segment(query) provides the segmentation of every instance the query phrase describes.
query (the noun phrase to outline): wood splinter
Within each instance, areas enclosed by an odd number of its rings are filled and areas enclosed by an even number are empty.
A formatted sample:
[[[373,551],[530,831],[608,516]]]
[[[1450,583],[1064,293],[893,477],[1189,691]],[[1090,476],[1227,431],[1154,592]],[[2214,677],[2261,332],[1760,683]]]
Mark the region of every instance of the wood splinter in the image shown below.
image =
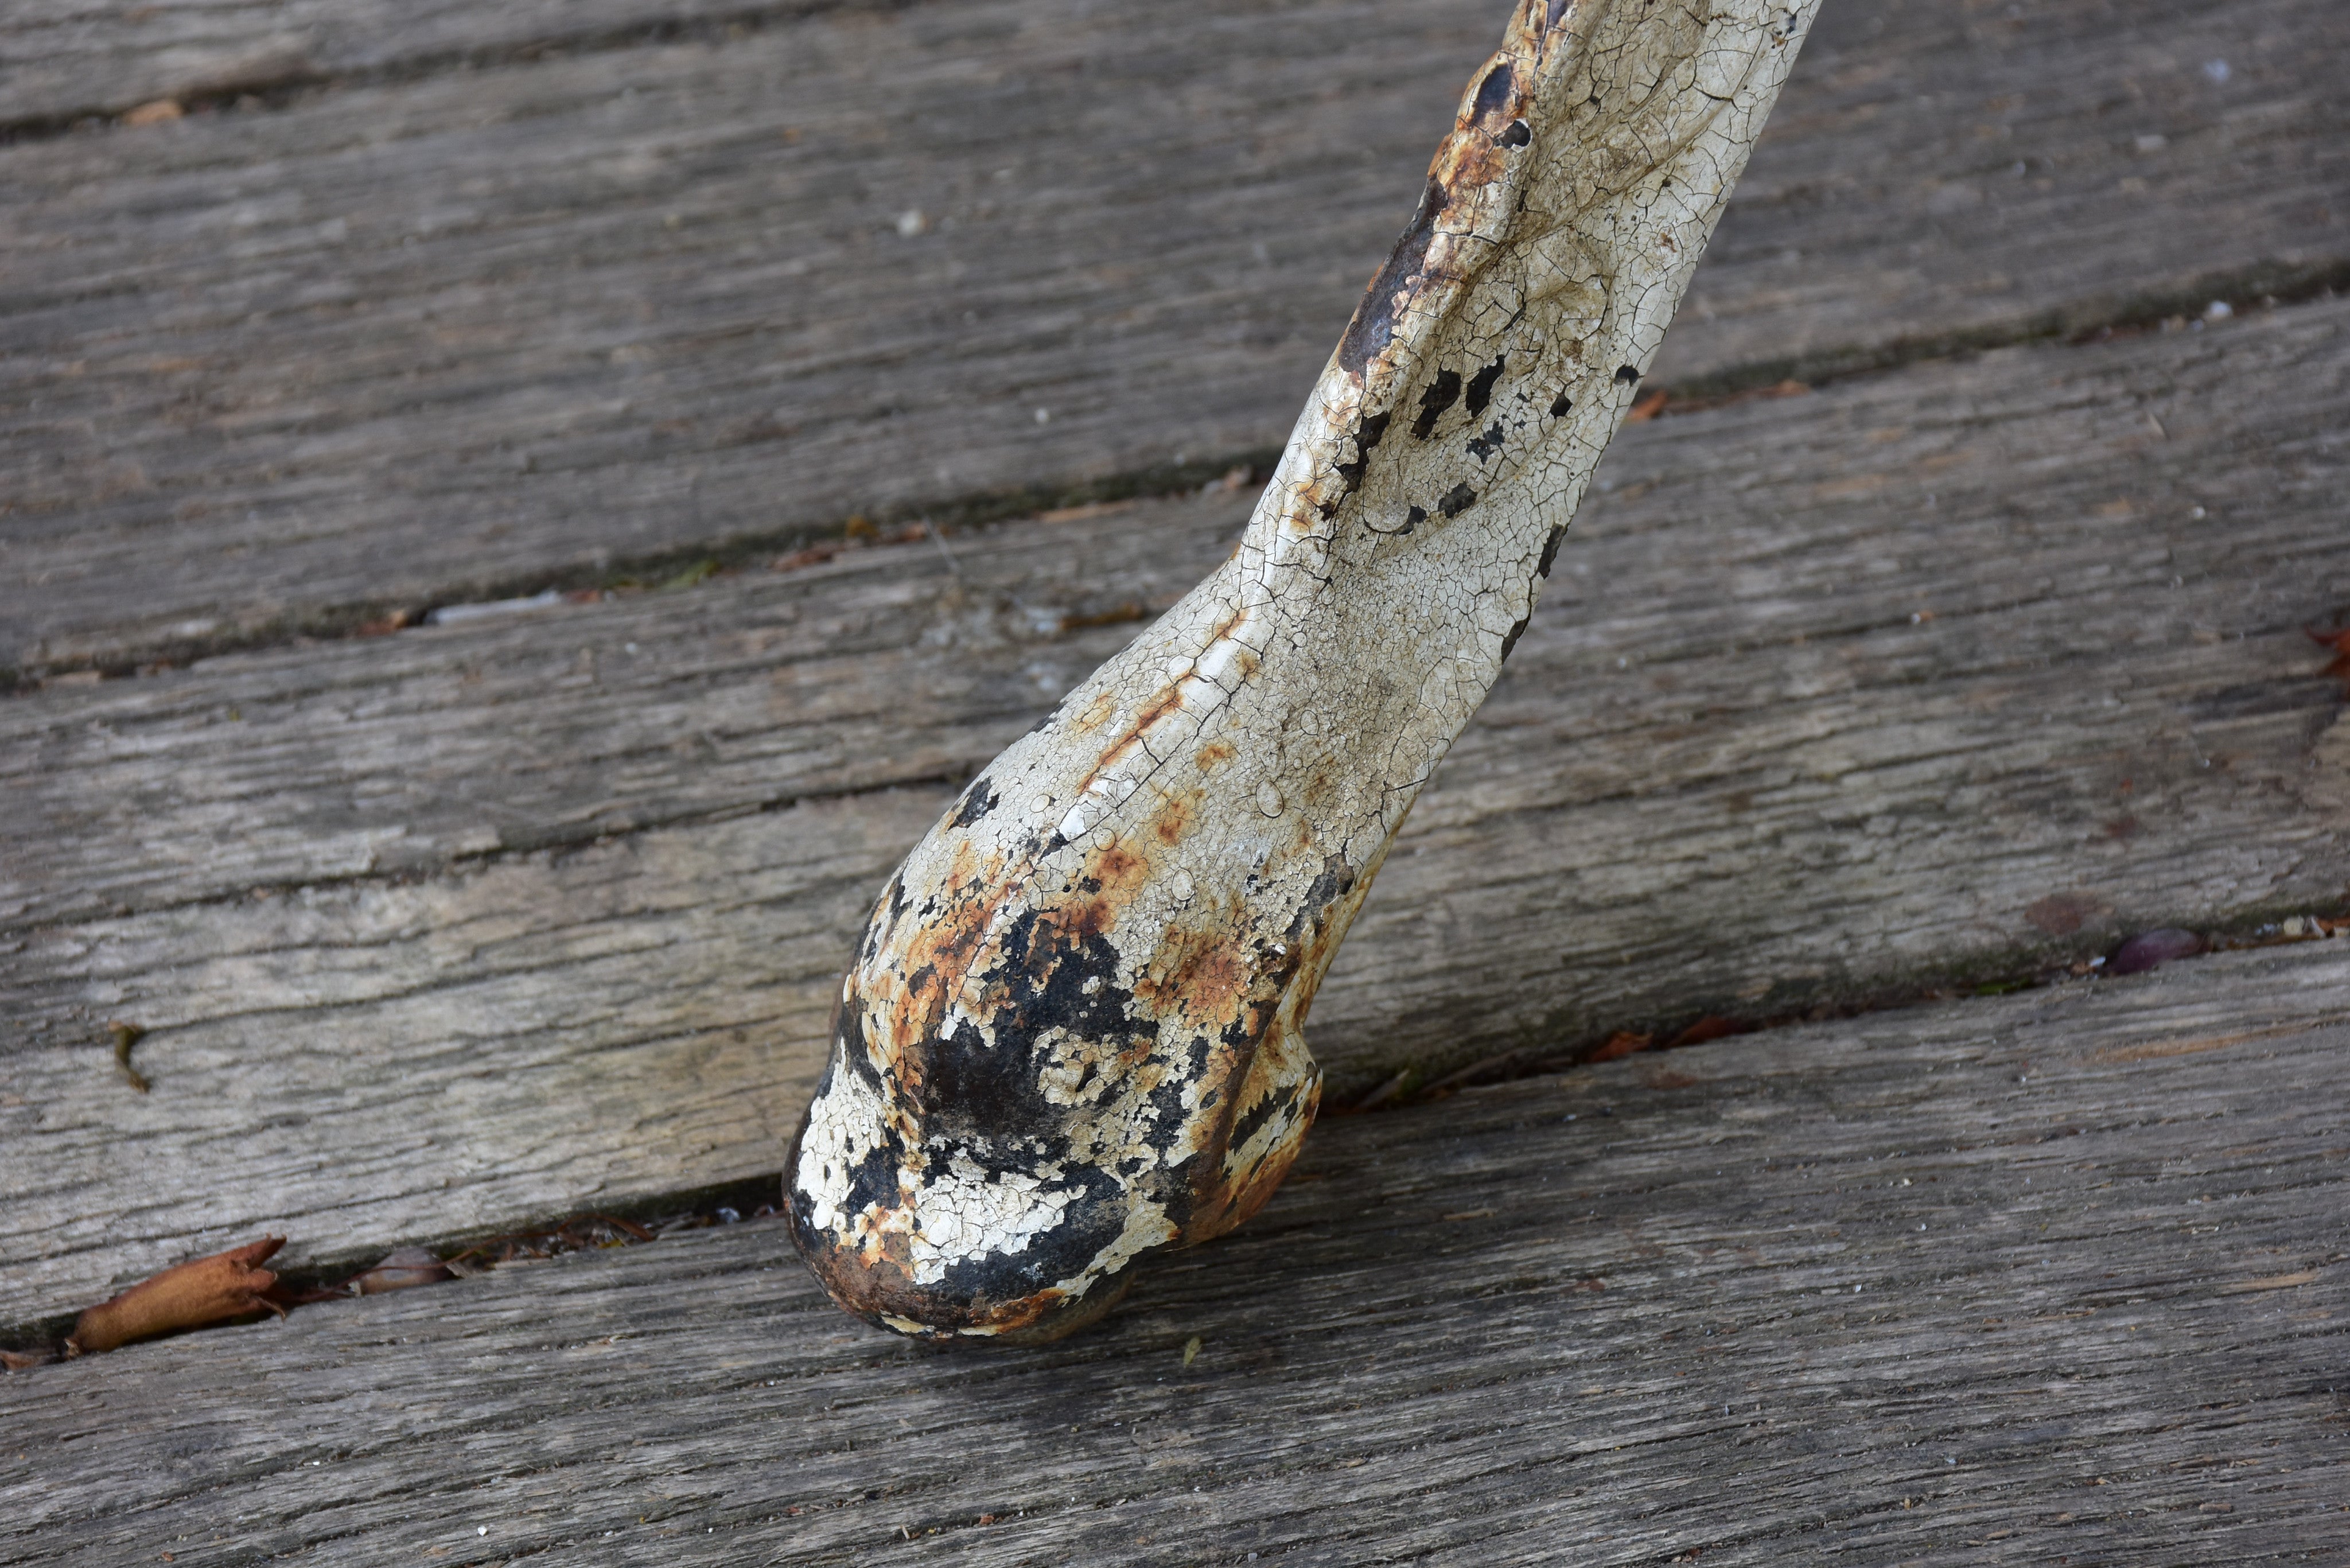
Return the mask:
[[[1234,556],[986,768],[888,883],[841,990],[830,1057],[785,1168],[794,1239],[835,1300],[867,1321],[915,1336],[1045,1340],[1092,1322],[1118,1300],[1135,1258],[1227,1232],[1268,1199],[1315,1115],[1321,1080],[1300,1032],[1314,993],[1414,799],[1499,674],[1606,443],[1620,423],[1816,10],[1818,0],[1521,0],[1500,50],[1471,83],[1411,222],[1346,328]]]

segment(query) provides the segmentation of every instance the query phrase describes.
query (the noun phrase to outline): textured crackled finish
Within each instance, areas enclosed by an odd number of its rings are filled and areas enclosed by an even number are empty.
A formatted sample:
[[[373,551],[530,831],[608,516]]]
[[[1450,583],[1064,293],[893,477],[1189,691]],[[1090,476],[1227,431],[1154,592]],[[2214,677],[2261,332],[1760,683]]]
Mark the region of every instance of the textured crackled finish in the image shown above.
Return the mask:
[[[1206,1240],[1244,1221],[1278,1185],[1315,1112],[1320,1080],[1300,1031],[1315,991],[1413,800],[1498,675],[1597,459],[1622,419],[1817,5],[1804,4],[1526,0],[1492,61],[1471,81],[1409,227],[1374,281],[1318,383],[1234,556],[994,762],[912,853],[883,894],[840,997],[832,1054],[788,1168],[795,1238],[831,1293],[853,1313],[910,1334],[1051,1337],[1106,1311],[1142,1252]]]

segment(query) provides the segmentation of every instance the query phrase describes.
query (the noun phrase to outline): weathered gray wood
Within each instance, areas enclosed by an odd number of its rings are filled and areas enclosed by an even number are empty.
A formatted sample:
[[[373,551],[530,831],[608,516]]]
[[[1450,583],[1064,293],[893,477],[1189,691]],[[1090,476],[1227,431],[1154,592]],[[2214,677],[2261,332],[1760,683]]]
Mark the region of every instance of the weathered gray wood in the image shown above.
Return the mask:
[[[23,475],[9,524],[8,664],[188,633],[191,641],[359,601],[468,596],[510,577],[839,523],[850,512],[1085,479],[1274,444],[1408,204],[1471,63],[1492,47],[1500,16],[1485,0],[1316,9],[1251,5],[1214,19],[1024,0],[815,19],[739,41],[615,52],[327,95],[284,109],[0,150],[0,181],[19,195],[0,262],[16,281],[4,330],[28,380],[0,433],[0,462]],[[932,227],[901,237],[907,212]]]
[[[932,1355],[864,1330],[826,1304],[772,1223],[702,1231],[0,1378],[0,1560],[55,1563],[411,1561],[491,1563],[552,1554],[611,1563],[1780,1563],[1794,1553],[1918,1564],[2324,1563],[2350,1553],[2344,1438],[2344,1117],[2350,1113],[2350,958],[2342,942],[2185,962],[2147,976],[1813,1026],[1465,1095],[1437,1107],[1326,1123],[1271,1208],[1237,1236],[1150,1271],[1102,1328],[1050,1350]]]
[[[1736,366],[1752,381],[1779,370],[1802,376],[2029,331],[2072,334],[2108,322],[2202,308],[2209,290],[2240,304],[2272,290],[2350,282],[2350,208],[2334,197],[2350,174],[2350,115],[2324,81],[2350,54],[2350,17],[2254,5],[1857,5],[1827,8],[1653,370],[1663,382],[1700,383]]]
[[[289,106],[0,148],[5,274],[0,664],[41,672],[355,621],[364,610],[588,578],[619,559],[670,556],[837,525],[849,514],[976,504],[1007,490],[1049,495],[1277,445],[1363,283],[1401,222],[1464,71],[1491,45],[1500,10],[1483,0],[1150,10],[1027,0],[811,17],[749,35],[328,91]],[[2350,152],[2332,81],[2345,20],[2324,0],[2139,11],[2125,28],[2095,0],[1993,19],[1922,1],[1828,12],[1659,369],[1682,381],[1866,361],[1941,342],[2127,316],[2198,289],[2303,286],[2350,260],[2339,201]]]
[[[63,1309],[179,1257],[274,1225],[296,1232],[293,1252],[443,1235],[773,1170],[817,1064],[831,996],[868,900],[958,784],[1126,634],[1059,624],[1170,600],[1229,545],[1242,504],[1224,494],[955,540],[961,584],[930,543],[529,618],[216,661],[151,680],[46,691],[0,707],[0,837],[9,859],[0,1009],[16,1023],[0,1064],[0,1321]],[[2350,422],[2350,303],[2086,349],[2021,349],[1630,428],[1491,702],[1420,805],[1315,1010],[1309,1033],[1340,1104],[1407,1066],[1429,1080],[1502,1050],[1540,1054],[1715,1012],[1757,1018],[2016,972],[2105,950],[2124,930],[2342,907],[2350,871],[2350,729],[2305,626],[2350,607],[2343,445]],[[115,1075],[104,1023],[142,1023],[143,1098]]]
[[[881,7],[860,0],[519,0],[487,6],[470,0],[173,0],[124,6],[101,0],[12,0],[0,29],[0,124],[41,127],[83,116],[122,113],[161,99],[198,102],[356,78],[416,75],[512,57],[639,43],[681,29],[729,36],[816,12]]]

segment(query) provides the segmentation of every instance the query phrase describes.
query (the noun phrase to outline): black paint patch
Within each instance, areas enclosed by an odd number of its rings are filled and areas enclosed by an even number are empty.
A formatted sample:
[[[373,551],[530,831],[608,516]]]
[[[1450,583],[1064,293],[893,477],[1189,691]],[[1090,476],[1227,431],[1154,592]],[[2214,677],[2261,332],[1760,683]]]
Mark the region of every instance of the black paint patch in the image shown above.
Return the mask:
[[[1417,505],[1409,507],[1405,523],[1399,534],[1408,535],[1427,520],[1428,514],[1424,509]]]
[[[984,978],[1001,988],[1002,1003],[993,1011],[993,1043],[964,1020],[948,1038],[922,1043],[918,1101],[926,1137],[947,1136],[983,1139],[1040,1137],[1066,1148],[1060,1128],[1064,1112],[1045,1099],[1039,1082],[1038,1042],[1054,1030],[1116,1052],[1157,1036],[1157,1023],[1131,1017],[1132,993],[1117,982],[1118,951],[1103,935],[1069,935],[1032,910],[1015,921],[1003,940],[1003,965]]]
[[[1269,1096],[1244,1112],[1235,1120],[1227,1141],[1228,1149],[1237,1149],[1244,1146],[1250,1138],[1277,1114],[1288,1109],[1294,1105],[1296,1092],[1294,1086],[1288,1093]]]
[[[1501,651],[1502,660],[1505,663],[1529,623],[1530,616],[1520,618],[1505,637]]]
[[[872,1204],[893,1205],[900,1199],[896,1158],[887,1146],[876,1146],[847,1171],[847,1193],[840,1208],[849,1216],[857,1216]]]
[[[1128,1208],[1114,1177],[1106,1172],[1080,1168],[1069,1170],[1056,1188],[1079,1190],[1063,1210],[1058,1223],[1028,1238],[1018,1252],[991,1254],[971,1262],[949,1264],[939,1285],[931,1288],[939,1295],[977,1303],[1017,1300],[1080,1272],[1125,1230]]]
[[[1287,930],[1287,941],[1293,945],[1304,941],[1309,926],[1320,927],[1330,907],[1352,889],[1356,880],[1356,869],[1341,856],[1334,854],[1326,857],[1324,868],[1308,887],[1304,898]]]
[[[843,1067],[858,1078],[869,1090],[879,1091],[882,1087],[881,1075],[871,1061],[865,1035],[861,999],[851,990],[845,990],[834,1032],[835,1049],[827,1064],[825,1080],[816,1094],[820,1098],[829,1086],[835,1072]]]
[[[1479,371],[1468,383],[1466,405],[1467,410],[1472,418],[1482,415],[1490,403],[1493,386],[1504,369],[1507,356],[1504,352]]]
[[[1412,427],[1414,438],[1424,440],[1430,436],[1438,420],[1461,395],[1462,381],[1458,373],[1448,369],[1440,371],[1422,394],[1419,411]]]
[[[1619,384],[1630,385],[1638,383],[1642,374],[1634,367],[1627,364],[1619,367],[1614,374],[1613,379]]]
[[[993,1045],[966,1020],[958,1022],[951,1036],[922,1044],[916,1096],[925,1143],[945,1137],[993,1141],[1045,1137],[1051,1153],[1066,1149],[1066,1139],[1058,1130],[1060,1111],[1044,1097],[1032,1052],[1035,1031],[1023,1031],[1026,1038],[1015,1041],[1000,1034]]]
[[[1481,84],[1472,107],[1471,115],[1474,119],[1488,122],[1499,119],[1508,103],[1513,84],[1513,74],[1507,63],[1495,66]]]
[[[991,789],[989,778],[983,774],[969,787],[951,825],[957,828],[967,828],[979,821],[1000,804],[1000,796]]]
[[[1411,221],[1368,287],[1341,340],[1336,358],[1340,368],[1360,377],[1369,360],[1391,342],[1398,313],[1397,295],[1405,293],[1420,274],[1433,234],[1433,225],[1451,198],[1441,185],[1430,178]]]
[[[1157,1127],[1171,1129],[1181,1126],[1187,1114],[1184,1100],[1188,1088],[1199,1083],[1205,1073],[1211,1043],[1208,1036],[1195,1034],[1186,1044],[1167,1052],[1170,1071],[1148,1097],[1148,1102],[1158,1113]],[[1162,1148],[1162,1169],[1172,1171],[1192,1157],[1187,1153],[1181,1160],[1169,1163],[1163,1158],[1170,1152]],[[1211,1108],[1216,1095],[1211,1091],[1200,1101],[1202,1111]]]
[[[1563,389],[1553,400],[1548,412],[1553,419],[1563,417],[1572,410],[1574,404]]]
[[[1384,436],[1392,418],[1392,410],[1362,420],[1355,433],[1356,459],[1350,463],[1341,463],[1336,467],[1348,494],[1358,488],[1367,470],[1368,456]]]
[[[862,962],[870,963],[878,952],[879,945],[894,929],[909,902],[901,874],[893,877],[873,920],[869,922],[863,950]],[[886,909],[886,920],[881,917]]]
[[[1455,517],[1473,504],[1477,494],[1466,482],[1455,485],[1438,504],[1438,511],[1448,519]]]
[[[1482,461],[1488,459],[1503,446],[1504,440],[1503,426],[1497,420],[1486,431],[1466,443],[1466,450]]]
[[[1537,566],[1537,576],[1546,579],[1552,569],[1557,551],[1567,531],[1566,525],[1562,524],[1553,528],[1546,541]]]

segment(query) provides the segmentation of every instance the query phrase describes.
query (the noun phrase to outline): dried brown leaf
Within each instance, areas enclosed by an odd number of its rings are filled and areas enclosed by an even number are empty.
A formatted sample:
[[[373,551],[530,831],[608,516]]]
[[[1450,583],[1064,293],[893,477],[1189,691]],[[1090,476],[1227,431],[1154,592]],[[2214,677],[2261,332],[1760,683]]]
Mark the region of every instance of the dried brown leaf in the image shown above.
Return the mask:
[[[1594,1063],[1612,1061],[1646,1050],[1655,1043],[1654,1034],[1621,1031],[1613,1035],[1587,1058]]]
[[[67,1344],[69,1355],[96,1354],[148,1338],[220,1323],[264,1311],[283,1314],[283,1309],[266,1297],[277,1276],[261,1266],[284,1245],[286,1238],[272,1236],[225,1252],[174,1266],[81,1314]]]
[[[1706,1015],[1682,1030],[1667,1043],[1668,1048],[1676,1048],[1705,1043],[1749,1032],[1753,1028],[1752,1024],[1721,1015]]]

